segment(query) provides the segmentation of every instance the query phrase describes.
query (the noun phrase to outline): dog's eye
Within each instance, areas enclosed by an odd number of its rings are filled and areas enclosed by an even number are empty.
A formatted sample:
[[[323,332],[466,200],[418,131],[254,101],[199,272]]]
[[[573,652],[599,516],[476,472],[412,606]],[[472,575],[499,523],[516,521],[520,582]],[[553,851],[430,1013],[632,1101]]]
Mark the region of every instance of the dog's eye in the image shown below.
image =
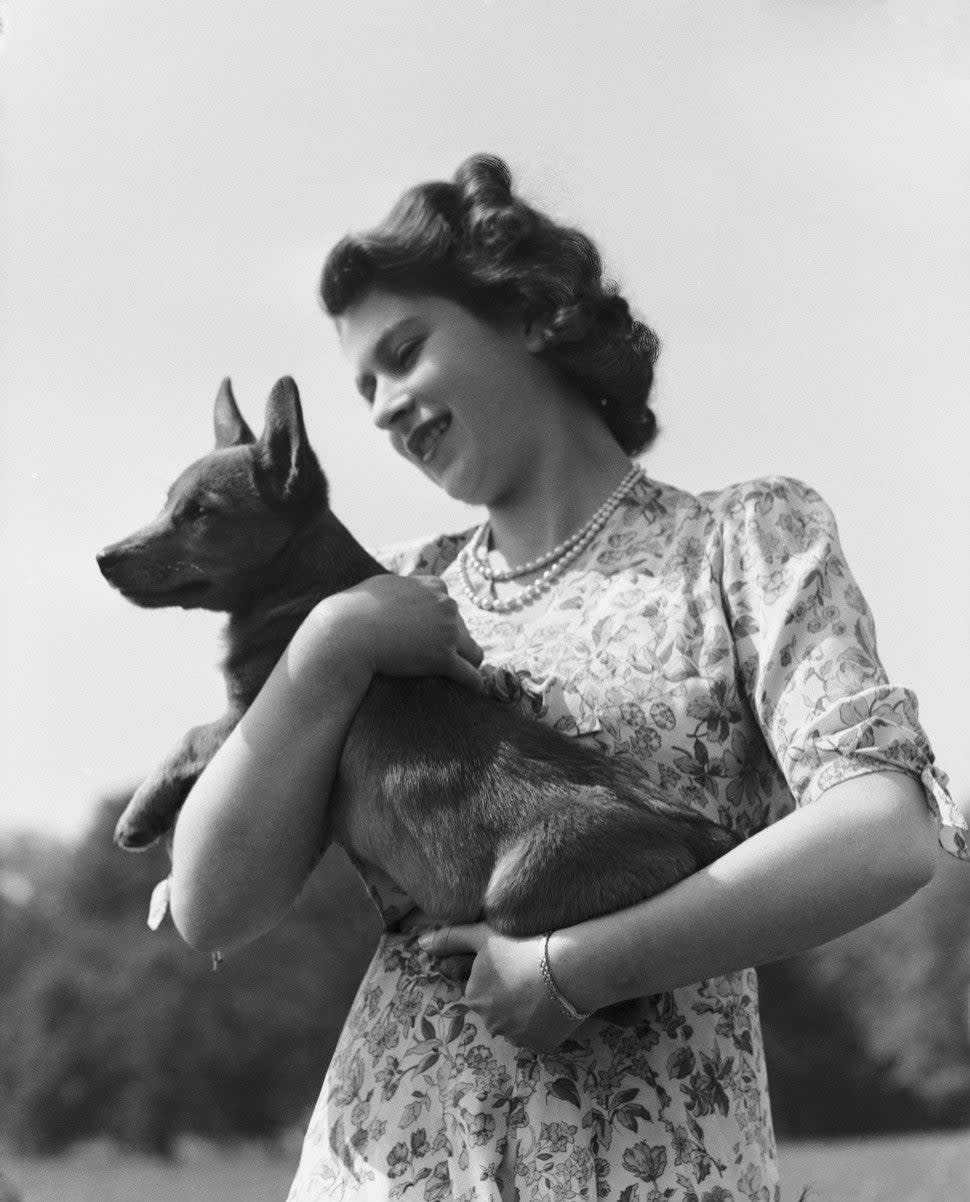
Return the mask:
[[[179,511],[178,516],[181,519],[187,521],[195,521],[206,515],[209,511],[200,501],[192,499],[185,502]]]

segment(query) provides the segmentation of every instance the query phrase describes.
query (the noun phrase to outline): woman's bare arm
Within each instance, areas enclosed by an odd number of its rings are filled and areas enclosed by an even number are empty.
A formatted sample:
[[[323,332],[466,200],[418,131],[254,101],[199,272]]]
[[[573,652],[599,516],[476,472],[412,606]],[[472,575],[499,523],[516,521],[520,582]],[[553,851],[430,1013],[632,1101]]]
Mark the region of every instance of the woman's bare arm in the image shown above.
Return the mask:
[[[579,1008],[593,1010],[620,1000],[674,989],[700,980],[783,958],[830,940],[897,907],[931,879],[939,853],[935,826],[919,784],[908,775],[889,771],[855,777],[830,788],[815,801],[754,835],[710,866],[659,895],[636,906],[556,933],[550,941],[550,959],[563,989]]]
[[[465,629],[453,603],[438,581],[382,576],[321,603],[301,626],[249,710],[202,774],[186,800],[176,824],[172,846],[171,911],[177,928],[188,943],[202,950],[225,950],[249,942],[277,923],[301,891],[318,845],[346,734],[375,672],[397,675],[448,675],[474,688],[480,683],[471,662],[479,663],[482,654]]]
[[[622,911],[555,932],[548,941],[550,972],[562,993],[580,1011],[594,1011],[631,998],[659,993],[787,956],[829,940],[867,922],[899,905],[931,879],[939,854],[935,827],[919,785],[912,778],[896,772],[879,772],[835,785],[816,801],[763,830],[709,866],[656,897]],[[435,955],[475,954],[465,992],[466,1001],[482,1015],[489,1030],[502,1033],[516,1043],[542,1051],[557,1047],[578,1024],[553,1002],[538,969],[543,937],[509,938],[480,923],[429,931],[419,942]]]

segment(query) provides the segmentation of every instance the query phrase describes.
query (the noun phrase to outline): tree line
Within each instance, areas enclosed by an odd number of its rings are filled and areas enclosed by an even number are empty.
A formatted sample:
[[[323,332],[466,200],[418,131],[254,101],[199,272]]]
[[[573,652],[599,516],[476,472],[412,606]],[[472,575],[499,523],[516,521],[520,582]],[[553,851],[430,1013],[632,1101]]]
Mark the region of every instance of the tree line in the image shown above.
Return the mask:
[[[378,936],[379,926],[366,892],[340,851],[329,851],[291,913],[277,929],[231,957],[213,974],[208,959],[185,946],[168,921],[154,934],[145,927],[149,894],[168,867],[164,850],[128,856],[114,848],[110,833],[128,797],[119,795],[103,800],[85,837],[74,847],[35,836],[0,840],[0,882],[29,881],[30,890],[0,889],[0,1137],[25,1153],[52,1153],[86,1137],[109,1137],[128,1149],[170,1157],[180,1136],[189,1134],[221,1141],[277,1137],[306,1123],[342,1023]],[[835,943],[760,971],[762,1010],[776,1127],[787,1137],[833,1136],[926,1127],[970,1126],[970,866],[946,863],[932,884],[899,910]]]

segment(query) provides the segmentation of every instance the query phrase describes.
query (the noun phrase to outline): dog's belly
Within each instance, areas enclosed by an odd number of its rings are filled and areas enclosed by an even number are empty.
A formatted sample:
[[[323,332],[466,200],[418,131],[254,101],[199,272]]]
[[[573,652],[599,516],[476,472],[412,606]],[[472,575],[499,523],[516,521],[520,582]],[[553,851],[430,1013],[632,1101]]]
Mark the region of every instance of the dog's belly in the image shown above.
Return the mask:
[[[495,863],[494,845],[477,827],[461,819],[460,802],[446,806],[411,798],[412,805],[403,804],[400,796],[394,799],[370,778],[368,790],[355,789],[347,779],[340,780],[336,798],[332,794],[333,836],[354,858],[381,869],[429,918],[454,922],[473,921],[481,916],[483,897]],[[452,812],[445,820],[442,815],[443,807]]]

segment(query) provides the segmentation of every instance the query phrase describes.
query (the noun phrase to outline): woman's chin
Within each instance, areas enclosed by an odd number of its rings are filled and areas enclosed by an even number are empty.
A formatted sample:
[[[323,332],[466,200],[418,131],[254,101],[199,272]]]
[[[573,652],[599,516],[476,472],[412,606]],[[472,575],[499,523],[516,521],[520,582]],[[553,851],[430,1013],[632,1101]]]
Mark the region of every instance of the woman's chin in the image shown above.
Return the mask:
[[[470,496],[460,480],[454,480],[447,476],[438,476],[430,475],[429,478],[452,499],[468,504],[478,504],[477,500]]]
[[[422,471],[429,480],[453,499],[469,504],[482,504],[484,503],[476,494],[475,483],[467,472],[462,470],[462,463],[451,461],[436,462],[434,457],[430,463],[421,465]]]

